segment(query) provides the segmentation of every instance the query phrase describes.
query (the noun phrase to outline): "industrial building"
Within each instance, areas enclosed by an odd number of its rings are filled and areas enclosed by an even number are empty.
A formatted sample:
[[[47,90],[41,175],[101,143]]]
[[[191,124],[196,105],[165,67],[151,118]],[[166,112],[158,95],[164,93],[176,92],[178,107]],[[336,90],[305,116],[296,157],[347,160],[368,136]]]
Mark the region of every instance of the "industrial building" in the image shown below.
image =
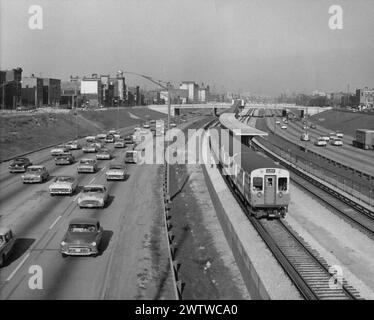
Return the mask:
[[[59,79],[47,78],[43,78],[43,105],[53,106],[54,107],[59,106],[61,97],[61,80]]]
[[[358,102],[359,107],[370,108],[374,108],[374,89],[370,89],[367,87],[366,87],[362,89],[357,89],[356,92],[357,104]]]
[[[28,107],[33,107],[38,108],[42,106],[43,104],[43,86],[44,82],[42,78],[36,77],[35,77],[33,73],[30,77],[23,77],[22,80],[21,93],[22,105]]]
[[[183,81],[180,85],[180,89],[183,89],[188,91],[188,97],[187,99],[183,99],[183,103],[197,103],[198,101],[199,94],[198,93],[199,86],[193,81]]]
[[[81,81],[81,94],[83,102],[87,104],[88,106],[93,107],[98,107],[103,104],[102,103],[102,84],[100,78],[96,75],[98,74],[92,74],[92,77],[84,77]]]
[[[0,102],[3,109],[15,109],[21,102],[21,94],[22,68],[16,68],[9,70],[0,70]]]

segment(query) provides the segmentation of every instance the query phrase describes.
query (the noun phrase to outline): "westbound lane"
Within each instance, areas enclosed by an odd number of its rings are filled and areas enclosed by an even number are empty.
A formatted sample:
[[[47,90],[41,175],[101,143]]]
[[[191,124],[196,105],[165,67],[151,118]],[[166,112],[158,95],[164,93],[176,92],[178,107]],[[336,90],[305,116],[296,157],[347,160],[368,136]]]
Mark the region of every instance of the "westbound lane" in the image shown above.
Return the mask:
[[[6,222],[12,226],[19,240],[15,254],[1,271],[0,278],[0,299],[82,299],[119,298],[123,299],[148,298],[172,298],[170,280],[160,283],[160,273],[168,274],[164,236],[155,240],[154,227],[162,217],[162,204],[160,192],[162,179],[158,171],[159,165],[129,165],[129,178],[123,182],[106,182],[104,174],[109,161],[99,161],[103,170],[93,174],[79,175],[79,185],[83,186],[90,182],[107,184],[111,198],[109,205],[104,209],[79,209],[76,203],[76,197],[50,197],[47,183],[27,187],[9,200],[3,199],[1,210],[3,214],[2,222]],[[83,257],[72,257],[62,258],[58,250],[60,242],[70,219],[78,216],[95,217],[99,219],[105,229],[103,251],[97,258]],[[40,265],[44,271],[43,282],[43,290],[30,290],[28,283],[31,276],[28,272],[31,265]],[[76,175],[76,165],[58,167],[54,174],[69,174]],[[165,261],[165,265],[156,268],[153,260],[155,253],[151,250],[156,251],[157,262]],[[115,156],[123,161],[123,149],[115,149]],[[8,194],[18,191],[13,188]],[[6,189],[15,187],[9,185]]]

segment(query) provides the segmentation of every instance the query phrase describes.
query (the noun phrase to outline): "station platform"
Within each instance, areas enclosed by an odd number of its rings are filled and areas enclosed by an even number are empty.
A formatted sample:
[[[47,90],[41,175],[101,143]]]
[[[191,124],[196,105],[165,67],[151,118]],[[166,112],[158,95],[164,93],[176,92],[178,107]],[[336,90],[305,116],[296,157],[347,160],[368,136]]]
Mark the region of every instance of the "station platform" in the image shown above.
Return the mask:
[[[269,134],[245,124],[236,118],[234,113],[224,113],[220,115],[219,120],[221,124],[224,128],[228,129],[238,136],[247,136],[251,137],[262,136],[266,136]],[[235,128],[236,132],[233,131]]]

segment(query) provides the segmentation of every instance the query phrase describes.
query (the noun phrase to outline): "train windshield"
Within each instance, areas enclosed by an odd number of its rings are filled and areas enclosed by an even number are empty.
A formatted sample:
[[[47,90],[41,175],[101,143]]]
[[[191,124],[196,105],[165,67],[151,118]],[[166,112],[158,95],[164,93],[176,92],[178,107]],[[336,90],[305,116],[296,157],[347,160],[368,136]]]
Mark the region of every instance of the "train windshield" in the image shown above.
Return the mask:
[[[287,183],[287,178],[283,177],[279,177],[281,178],[278,178],[278,190],[281,191],[285,191],[287,190],[287,186],[288,182]]]
[[[261,177],[254,177],[253,180],[253,190],[256,191],[262,191],[263,189],[263,178]]]

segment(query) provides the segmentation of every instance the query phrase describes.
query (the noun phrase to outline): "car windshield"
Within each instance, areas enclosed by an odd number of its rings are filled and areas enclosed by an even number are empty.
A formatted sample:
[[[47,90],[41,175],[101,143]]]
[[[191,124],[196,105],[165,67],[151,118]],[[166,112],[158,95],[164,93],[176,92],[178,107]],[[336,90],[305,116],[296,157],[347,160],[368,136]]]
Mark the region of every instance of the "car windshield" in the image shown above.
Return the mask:
[[[95,225],[87,224],[71,224],[69,227],[69,231],[72,232],[95,232],[96,230],[96,229]]]
[[[14,163],[20,164],[18,163],[24,163],[28,161],[26,159],[18,158],[20,159],[16,159],[15,158]]]
[[[83,159],[79,161],[81,162],[79,163],[86,164],[91,164],[94,162],[90,159]]]
[[[62,176],[64,177],[56,177],[55,182],[67,182],[71,183],[75,180],[74,179],[73,177],[68,177]]]
[[[32,168],[29,167],[28,170],[28,172],[41,172],[42,170],[42,168],[34,168],[36,167]]]
[[[84,187],[83,192],[86,193],[90,193],[95,192],[102,193],[104,192],[104,188],[102,187]]]
[[[124,169],[124,166],[123,166],[119,164],[117,165],[110,165],[110,169]]]

